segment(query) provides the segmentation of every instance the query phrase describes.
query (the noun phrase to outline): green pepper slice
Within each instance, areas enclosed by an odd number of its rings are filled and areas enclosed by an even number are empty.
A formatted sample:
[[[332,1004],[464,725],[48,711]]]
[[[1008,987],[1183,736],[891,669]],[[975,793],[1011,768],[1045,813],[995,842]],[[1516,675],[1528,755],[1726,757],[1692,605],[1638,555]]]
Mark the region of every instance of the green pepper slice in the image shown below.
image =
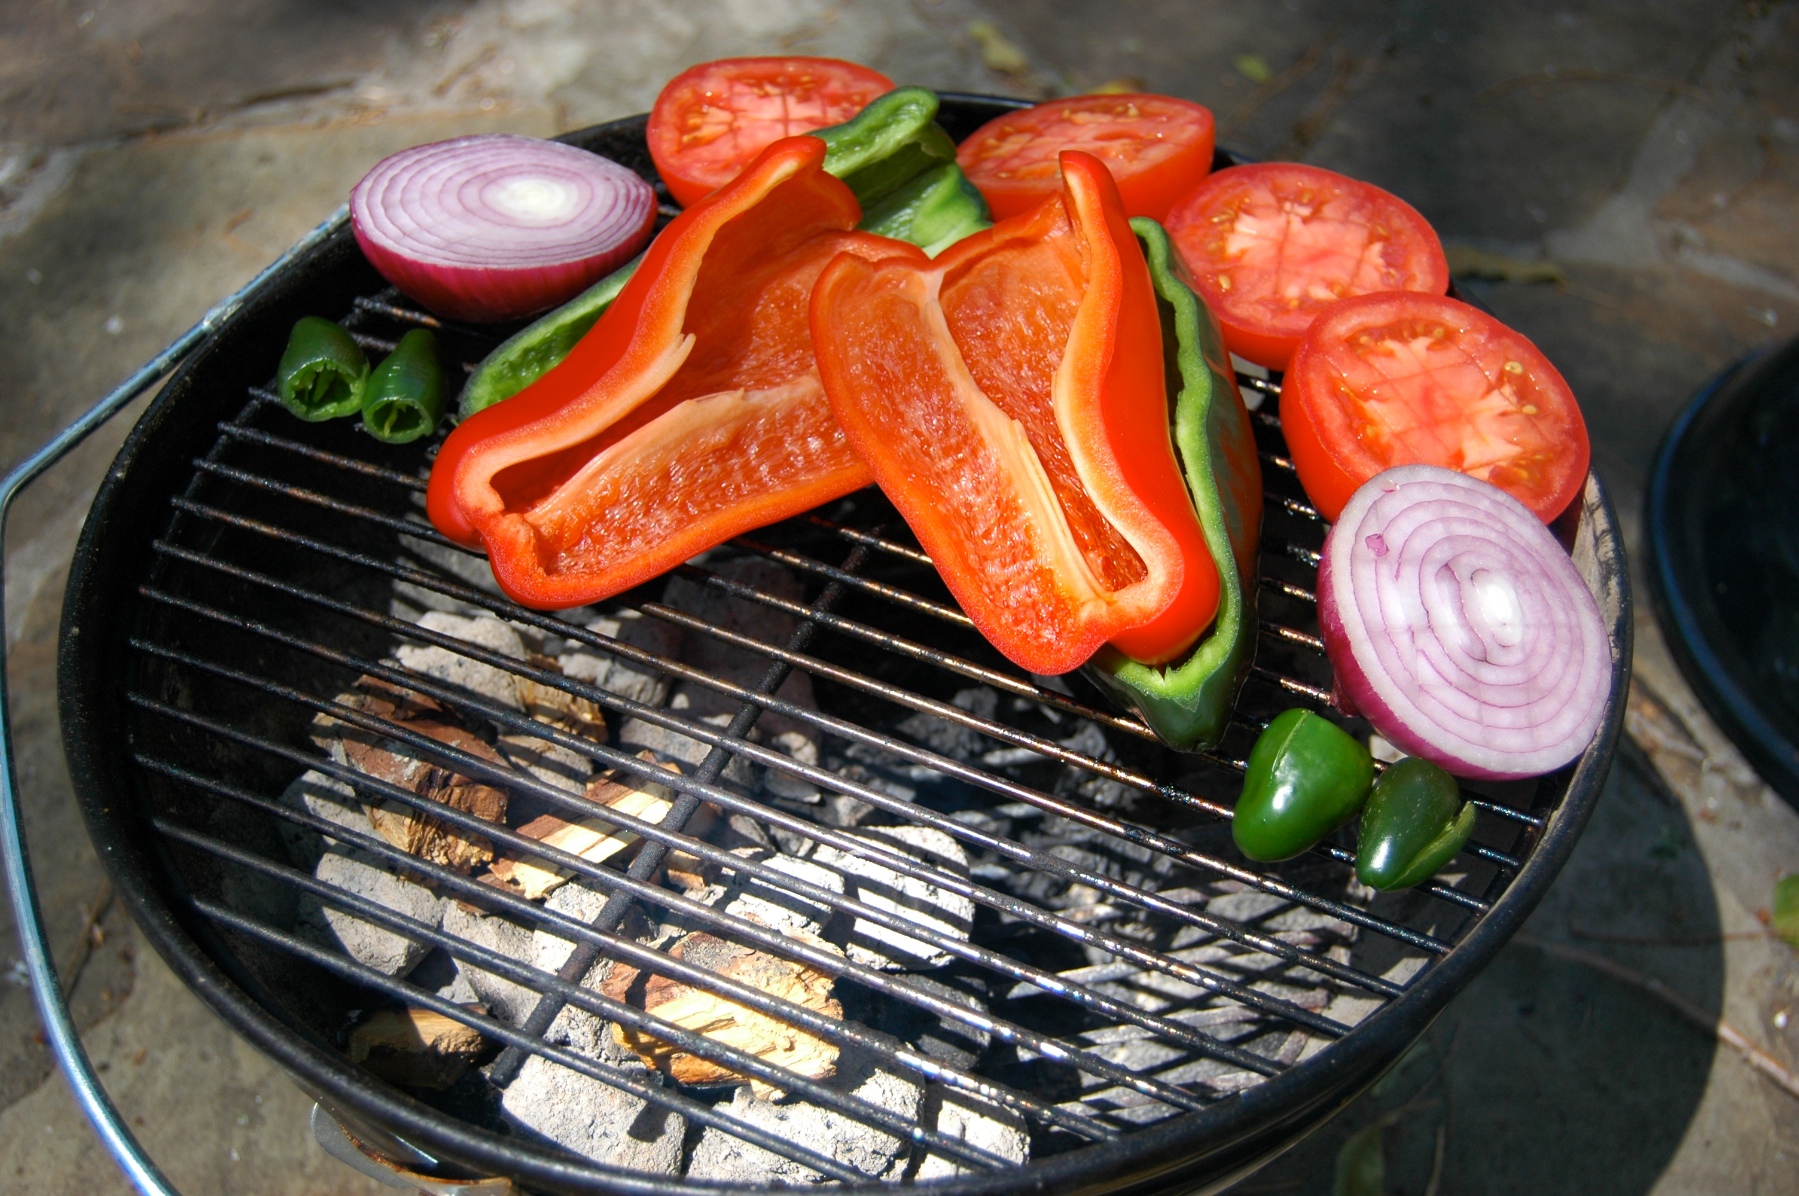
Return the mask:
[[[1365,885],[1384,891],[1406,889],[1428,879],[1463,847],[1473,830],[1476,812],[1474,805],[1463,801],[1456,780],[1433,762],[1410,756],[1388,767],[1373,787],[1362,817],[1356,861],[1357,876]]]
[[[406,444],[434,432],[444,411],[443,378],[438,362],[436,340],[430,330],[415,329],[405,334],[393,352],[370,374],[362,411],[364,427],[376,438],[391,444]]]
[[[277,370],[277,392],[284,407],[300,418],[314,422],[356,414],[361,409],[370,369],[366,354],[340,325],[317,316],[308,316],[295,323]]]
[[[466,383],[459,399],[459,418],[464,419],[520,392],[566,356],[612,303],[644,259],[641,254],[560,307],[553,310],[504,341],[484,359]]]
[[[1121,704],[1137,712],[1165,743],[1180,750],[1206,750],[1218,745],[1253,656],[1256,621],[1255,563],[1262,517],[1261,473],[1252,428],[1215,320],[1189,284],[1187,272],[1161,224],[1138,217],[1131,224],[1142,243],[1161,309],[1170,394],[1174,399],[1174,442],[1201,525],[1219,574],[1220,600],[1214,622],[1185,657],[1165,666],[1143,665],[1106,646],[1085,667],[1085,674]]]
[[[1308,710],[1289,709],[1272,720],[1253,746],[1232,824],[1233,837],[1240,850],[1251,859],[1270,863],[1303,853],[1353,816],[1373,783],[1373,761],[1367,749],[1336,725]]]
[[[903,87],[876,98],[849,121],[812,132],[829,146],[824,169],[850,186],[865,211],[923,172],[956,160],[956,145],[935,121],[940,101],[935,93],[922,87]]]
[[[984,198],[953,161],[923,173],[900,187],[874,208],[866,208],[860,229],[918,245],[931,257],[973,233],[993,225]]]

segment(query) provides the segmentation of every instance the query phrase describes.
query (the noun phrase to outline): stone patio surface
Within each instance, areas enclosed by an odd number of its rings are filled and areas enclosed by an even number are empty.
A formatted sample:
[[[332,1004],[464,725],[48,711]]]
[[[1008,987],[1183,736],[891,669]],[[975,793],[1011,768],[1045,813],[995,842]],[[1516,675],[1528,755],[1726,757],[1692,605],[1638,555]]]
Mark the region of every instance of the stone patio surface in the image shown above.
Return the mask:
[[[1636,555],[1643,487],[1662,430],[1703,381],[1745,353],[1799,331],[1799,5],[1662,0],[1448,2],[1081,0],[403,0],[378,6],[293,0],[15,0],[0,14],[0,463],[15,464],[331,212],[368,167],[395,148],[463,133],[502,129],[544,135],[646,109],[665,78],[690,63],[727,54],[802,52],[857,58],[904,82],[1042,98],[1115,84],[1191,97],[1214,109],[1224,143],[1255,157],[1300,159],[1370,180],[1411,200],[1441,232],[1463,285],[1545,350],[1582,398],[1595,455]],[[1244,1193],[1331,1193],[1339,1159],[1379,1143],[1389,1193],[1799,1193],[1799,1104],[1659,997],[1593,967],[1569,947],[1653,977],[1793,1070],[1799,1055],[1799,957],[1763,927],[1776,878],[1799,867],[1799,815],[1763,786],[1692,699],[1640,597],[1628,736],[1586,837],[1532,922],[1395,1070],[1324,1129],[1234,1190]],[[108,427],[24,497],[6,542],[8,677],[29,833],[53,936],[73,982],[73,1005],[106,1082],[167,1173],[188,1196],[384,1192],[321,1152],[306,1129],[307,1099],[175,981],[112,900],[73,803],[55,722],[54,659],[62,581],[87,502],[130,421]],[[0,989],[0,1186],[11,1192],[92,1194],[128,1191],[52,1069],[20,969]]]

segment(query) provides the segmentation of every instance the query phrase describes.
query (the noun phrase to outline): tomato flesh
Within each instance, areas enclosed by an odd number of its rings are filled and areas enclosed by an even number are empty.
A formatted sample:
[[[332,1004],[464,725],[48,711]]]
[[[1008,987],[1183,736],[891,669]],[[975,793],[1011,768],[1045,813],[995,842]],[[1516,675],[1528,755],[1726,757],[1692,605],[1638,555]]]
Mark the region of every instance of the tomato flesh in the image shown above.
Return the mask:
[[[1430,464],[1462,472],[1508,491],[1547,523],[1561,513],[1583,485],[1590,461],[1590,446],[1579,407],[1561,375],[1525,337],[1469,305],[1446,297],[1387,292],[1344,300],[1326,309],[1307,332],[1284,380],[1280,405],[1282,424],[1299,479],[1323,518],[1334,520],[1357,488],[1377,473],[1401,465]]]
[[[1322,309],[1344,297],[1387,291],[1416,291],[1440,294],[1447,289],[1450,274],[1439,240],[1423,217],[1397,197],[1370,185],[1321,169],[1290,162],[1236,166],[1213,175],[1169,214],[1168,228],[1200,291],[1220,321],[1228,347],[1238,355],[1272,369],[1285,369],[1299,340]]]
[[[1209,173],[1215,137],[1213,114],[1201,105],[1167,96],[1141,94],[1077,96],[1043,103],[995,118],[966,138],[958,149],[958,164],[986,199],[996,221],[1021,214],[1061,189],[1057,154],[1066,149],[1086,151],[1103,160],[1118,186],[1127,216],[1145,216],[1162,221],[1179,200]]]
[[[652,159],[674,198],[685,207],[734,178],[767,146],[784,137],[803,134],[851,119],[873,99],[895,88],[891,79],[866,67],[836,59],[805,57],[757,57],[715,60],[692,67],[669,81],[657,98],[646,130]]]

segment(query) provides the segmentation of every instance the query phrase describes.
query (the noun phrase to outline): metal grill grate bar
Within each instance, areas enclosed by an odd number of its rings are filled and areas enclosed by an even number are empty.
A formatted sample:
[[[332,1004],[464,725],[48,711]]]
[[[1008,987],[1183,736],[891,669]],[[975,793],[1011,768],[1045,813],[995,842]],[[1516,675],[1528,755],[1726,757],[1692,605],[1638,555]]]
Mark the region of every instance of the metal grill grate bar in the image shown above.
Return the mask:
[[[1358,909],[1314,895],[1133,826],[1116,821],[969,766],[775,698],[767,698],[767,707],[790,717],[802,718],[846,738],[859,738],[945,774],[960,777],[1065,818],[1240,881],[1439,954],[1448,949],[1439,939],[1392,924]],[[529,673],[516,662],[462,641],[202,557],[164,545],[159,549],[273,588],[404,636],[430,642],[515,673]],[[828,774],[808,771],[778,753],[768,753],[765,762],[925,825],[933,825],[967,842],[983,838],[974,828]],[[145,589],[145,596],[182,606],[326,658],[350,661],[341,654],[269,628]],[[1082,880],[1141,905],[1220,932],[1200,915],[1146,892],[1125,888],[1107,878],[1086,874]],[[718,742],[716,729],[674,718],[665,711],[633,705],[629,712],[706,742]],[[618,696],[540,672],[532,678],[618,710],[627,708]],[[566,747],[636,771],[643,763],[583,740],[572,739]],[[1071,866],[1058,858],[997,840],[1007,854],[1025,853],[1028,864],[1040,870],[1063,871]],[[1358,974],[1344,975],[1336,964],[1315,957],[1302,960],[1309,968],[1378,990],[1385,982]],[[749,693],[697,671],[694,676],[736,697]],[[754,816],[767,819],[775,814],[764,806],[751,806]],[[756,749],[747,744],[734,749],[756,760]],[[614,642],[588,632],[597,646],[610,647]],[[357,661],[345,667],[380,669],[373,662]],[[554,731],[534,730],[534,734],[555,740]],[[1270,946],[1258,944],[1258,948],[1281,954]],[[682,667],[666,662],[671,672]]]

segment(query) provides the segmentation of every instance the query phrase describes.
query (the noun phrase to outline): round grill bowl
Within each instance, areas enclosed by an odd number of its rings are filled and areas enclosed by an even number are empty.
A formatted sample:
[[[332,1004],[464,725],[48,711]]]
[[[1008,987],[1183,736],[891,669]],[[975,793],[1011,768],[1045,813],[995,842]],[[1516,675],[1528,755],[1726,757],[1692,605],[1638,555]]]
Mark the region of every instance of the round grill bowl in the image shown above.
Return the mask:
[[[404,327],[406,301],[385,290],[344,227],[262,287],[194,353],[143,416],[106,477],[84,527],[65,599],[60,671],[61,717],[71,771],[95,847],[145,934],[188,985],[371,1149],[444,1176],[509,1175],[525,1190],[549,1192],[719,1192],[716,1182],[629,1173],[499,1130],[480,1100],[404,1092],[347,1060],[342,1036],[354,1012],[393,998],[307,960],[246,923],[281,927],[283,895],[246,880],[245,854],[286,862],[275,815],[221,793],[255,794],[272,803],[302,767],[254,744],[312,753],[301,693],[328,702],[355,673],[307,646],[374,661],[390,650],[394,632],[378,623],[396,594],[394,578],[366,565],[394,559],[404,527],[424,531],[415,492],[395,483],[424,475],[429,448],[380,446],[350,427],[302,424],[258,396],[299,316],[346,317],[377,346]],[[1269,489],[1258,665],[1238,705],[1245,720],[1213,757],[1180,756],[1146,742],[1087,690],[1039,690],[966,634],[882,597],[881,584],[941,599],[927,568],[908,556],[878,495],[863,491],[817,520],[759,534],[751,549],[790,563],[833,543],[839,555],[798,567],[810,603],[836,577],[844,618],[947,651],[954,661],[884,653],[827,622],[799,665],[814,674],[821,712],[889,734],[908,701],[992,736],[997,727],[940,702],[982,668],[1039,702],[1106,727],[1103,761],[1063,752],[1117,779],[1130,800],[1101,821],[1191,851],[1161,887],[1218,883],[1281,897],[1282,907],[1342,918],[1307,941],[1338,971],[1397,976],[1376,996],[1303,970],[1325,1000],[1349,991],[1364,999],[1349,1031],[1268,1064],[1269,1075],[1227,1094],[1192,1085],[1204,1102],[1084,1145],[1034,1126],[1031,1162],[932,1182],[951,1193],[1214,1191],[1234,1182],[1322,1123],[1395,1061],[1519,927],[1564,863],[1601,790],[1621,724],[1630,657],[1630,602],[1614,516],[1596,478],[1559,528],[1605,615],[1613,654],[1612,697],[1595,743],[1570,767],[1542,780],[1472,793],[1485,803],[1474,848],[1428,893],[1369,901],[1350,887],[1352,841],[1334,843],[1294,864],[1259,869],[1235,855],[1212,799],[1230,805],[1254,723],[1291,704],[1322,704],[1330,679],[1303,601],[1323,531],[1284,464],[1276,420],[1257,416]],[[638,116],[565,137],[653,176]],[[1093,1094],[1034,1087],[1017,1054],[991,1048],[968,1068],[987,1080],[1009,1059],[1006,1083],[1047,1106]],[[950,94],[941,120],[958,139],[1014,103]],[[475,361],[490,341],[446,328],[447,359]],[[995,1017],[1024,1016],[1003,979],[987,990]],[[866,583],[831,570],[860,542]],[[1046,1035],[1074,1035],[1106,1020],[1047,1021]],[[1079,804],[1030,790],[1024,800],[1078,815]],[[964,790],[995,806],[1012,773],[986,793],[979,775]],[[1044,969],[1071,973],[1087,960],[1049,954]],[[655,603],[660,585],[620,596],[623,605]],[[1277,383],[1244,378],[1246,393],[1271,393]],[[887,688],[882,707],[856,677]],[[1003,920],[976,918],[976,941]]]

